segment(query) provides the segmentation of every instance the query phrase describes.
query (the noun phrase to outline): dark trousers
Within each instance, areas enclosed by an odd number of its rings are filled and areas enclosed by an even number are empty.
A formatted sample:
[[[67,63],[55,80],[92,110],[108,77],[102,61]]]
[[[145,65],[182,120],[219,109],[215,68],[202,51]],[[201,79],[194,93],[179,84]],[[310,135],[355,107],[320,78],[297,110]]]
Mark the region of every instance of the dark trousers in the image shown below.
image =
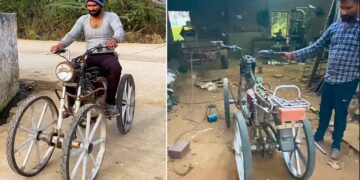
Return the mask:
[[[118,60],[118,57],[114,54],[93,54],[88,57],[86,61],[87,61],[87,66],[89,67],[96,66],[100,68],[102,76],[106,77],[108,85],[107,86],[107,92],[106,103],[111,105],[115,105],[115,98],[117,91],[117,89],[119,82],[121,74],[122,68]]]
[[[332,138],[333,142],[331,147],[334,148],[340,149],[340,145],[342,140],[345,129],[346,129],[348,109],[349,104],[355,92],[356,88],[358,84],[358,80],[354,80],[346,83],[336,84],[332,85],[324,81],[323,87],[322,87],[321,91],[320,116],[319,125],[314,136],[315,141],[323,141],[325,133],[328,128],[333,109],[335,110],[334,125],[334,130],[332,134]]]

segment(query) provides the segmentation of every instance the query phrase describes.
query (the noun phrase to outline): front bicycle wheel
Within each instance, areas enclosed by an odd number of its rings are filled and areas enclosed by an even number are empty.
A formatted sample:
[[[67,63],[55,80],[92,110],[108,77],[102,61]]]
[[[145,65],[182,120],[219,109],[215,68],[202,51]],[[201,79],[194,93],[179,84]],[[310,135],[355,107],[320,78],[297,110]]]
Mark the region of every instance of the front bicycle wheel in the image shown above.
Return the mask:
[[[25,100],[15,114],[10,128],[8,134],[6,149],[8,163],[12,170],[21,175],[26,176],[33,176],[40,172],[47,164],[51,157],[55,147],[39,139],[40,135],[48,135],[55,131],[58,114],[56,107],[52,99],[46,96],[32,96]]]
[[[106,136],[106,119],[103,110],[100,106],[93,104],[87,104],[81,107],[74,117],[73,121],[70,125],[70,128],[65,136],[64,141],[62,148],[62,153],[60,165],[61,169],[61,176],[63,180],[76,179],[89,180],[95,179],[98,173],[102,163],[105,154]],[[86,122],[83,128],[79,126],[82,122]]]
[[[294,178],[299,179],[309,179],[313,172],[315,165],[315,147],[313,134],[311,128],[311,123],[306,119],[301,121],[302,127],[293,128],[293,134],[295,146],[294,150],[289,152],[283,152],[284,161],[285,161],[287,168],[289,172]]]

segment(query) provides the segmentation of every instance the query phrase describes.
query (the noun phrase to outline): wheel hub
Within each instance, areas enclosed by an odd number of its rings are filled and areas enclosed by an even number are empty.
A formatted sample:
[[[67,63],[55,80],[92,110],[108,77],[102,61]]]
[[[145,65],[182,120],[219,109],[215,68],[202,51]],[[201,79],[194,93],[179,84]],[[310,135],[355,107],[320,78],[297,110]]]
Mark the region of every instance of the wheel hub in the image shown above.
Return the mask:
[[[36,136],[36,140],[39,141],[40,140],[40,136],[42,132],[43,131],[37,131]]]
[[[87,151],[88,155],[89,154],[93,151],[93,144],[91,142],[88,146]]]

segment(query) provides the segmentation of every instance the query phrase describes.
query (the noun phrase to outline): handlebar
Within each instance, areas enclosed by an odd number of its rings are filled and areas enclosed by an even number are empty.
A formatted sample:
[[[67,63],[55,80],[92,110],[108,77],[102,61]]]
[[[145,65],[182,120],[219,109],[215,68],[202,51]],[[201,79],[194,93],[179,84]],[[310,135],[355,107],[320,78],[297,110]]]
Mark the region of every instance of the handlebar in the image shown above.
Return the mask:
[[[230,49],[234,51],[242,50],[243,49],[236,45],[226,45],[222,42],[224,41],[209,41],[212,43],[216,45],[220,45],[221,47],[226,49]]]
[[[70,58],[71,51],[67,48],[60,48],[56,50],[54,54],[56,54],[70,62],[71,61]],[[78,57],[85,56],[91,54],[95,51],[101,52],[99,51],[103,50],[101,49],[108,48],[108,46],[100,44],[96,46],[87,50],[86,51],[86,52],[82,55]],[[60,54],[65,53],[66,53],[66,57]]]
[[[277,55],[284,56],[286,52],[275,52],[272,50],[262,50],[258,52],[257,55],[259,57],[265,57],[269,58],[275,55],[275,56]]]

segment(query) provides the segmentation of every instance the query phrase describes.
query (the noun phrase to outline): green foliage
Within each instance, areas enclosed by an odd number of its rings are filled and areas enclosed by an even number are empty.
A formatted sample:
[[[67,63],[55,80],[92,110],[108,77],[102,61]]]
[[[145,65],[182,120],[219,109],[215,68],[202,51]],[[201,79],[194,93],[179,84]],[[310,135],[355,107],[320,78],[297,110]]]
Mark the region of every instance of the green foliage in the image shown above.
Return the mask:
[[[150,0],[110,0],[106,7],[109,11],[116,12],[120,17],[126,31],[137,32],[141,34],[160,34],[165,36],[165,8],[158,6]]]
[[[0,12],[13,12],[17,14],[18,22],[18,34],[20,38],[33,39],[54,40],[58,40],[64,36],[71,28],[80,16],[87,13],[84,0],[10,0],[0,0]],[[150,0],[105,0],[105,7],[106,11],[112,11],[119,15],[124,26],[124,30],[132,36],[127,38],[130,42],[144,42],[143,38],[148,40],[145,42],[159,42],[159,39],[165,39],[165,7],[160,7],[158,6]]]

